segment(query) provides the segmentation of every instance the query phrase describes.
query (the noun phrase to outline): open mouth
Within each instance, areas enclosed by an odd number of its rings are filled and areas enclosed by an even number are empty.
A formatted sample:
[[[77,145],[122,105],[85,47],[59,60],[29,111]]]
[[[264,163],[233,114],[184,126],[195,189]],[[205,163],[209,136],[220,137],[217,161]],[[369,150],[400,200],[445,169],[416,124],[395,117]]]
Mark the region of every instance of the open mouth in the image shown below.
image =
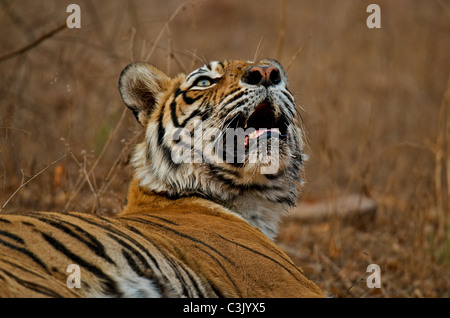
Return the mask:
[[[249,159],[248,155],[253,154],[260,156],[271,156],[272,149],[278,153],[278,147],[283,147],[282,142],[286,140],[287,136],[288,120],[282,115],[276,114],[274,105],[269,101],[265,100],[256,106],[255,110],[248,116],[237,116],[230,122],[225,124],[235,132],[230,134],[231,139],[226,133],[226,138],[222,140],[222,147],[218,148],[220,153],[224,154],[228,158],[232,159],[234,165],[242,165]]]
[[[245,135],[244,142],[245,147],[249,147],[248,146],[251,140],[256,140],[260,138],[265,138],[267,141],[271,138],[275,138],[284,139],[286,136],[287,126],[285,121],[282,117],[277,119],[275,114],[273,105],[269,101],[264,101],[257,106],[252,114],[248,118],[244,126],[245,130],[255,130],[247,135]]]

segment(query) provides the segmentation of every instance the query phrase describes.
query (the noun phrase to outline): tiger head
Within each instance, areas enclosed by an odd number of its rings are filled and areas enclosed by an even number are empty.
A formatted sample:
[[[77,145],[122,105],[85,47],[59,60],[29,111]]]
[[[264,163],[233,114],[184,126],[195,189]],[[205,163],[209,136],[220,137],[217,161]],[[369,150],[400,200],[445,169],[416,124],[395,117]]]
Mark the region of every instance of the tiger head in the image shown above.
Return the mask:
[[[132,162],[139,185],[149,190],[173,198],[185,196],[199,196],[216,202],[242,217],[271,237],[276,234],[279,219],[289,206],[295,205],[301,181],[300,174],[304,158],[303,151],[303,132],[293,96],[288,89],[288,80],[285,72],[279,62],[267,59],[257,62],[234,60],[214,61],[199,68],[188,75],[181,74],[171,78],[155,67],[145,63],[132,63],[124,69],[119,80],[119,88],[122,99],[145,129],[145,140],[136,147]]]

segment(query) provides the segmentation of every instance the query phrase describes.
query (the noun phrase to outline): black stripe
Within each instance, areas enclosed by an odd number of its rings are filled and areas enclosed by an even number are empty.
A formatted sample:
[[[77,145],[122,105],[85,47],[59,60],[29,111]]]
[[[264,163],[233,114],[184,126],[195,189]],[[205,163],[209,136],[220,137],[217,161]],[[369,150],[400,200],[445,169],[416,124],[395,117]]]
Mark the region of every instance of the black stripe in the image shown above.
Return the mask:
[[[190,297],[204,297],[206,296],[203,291],[203,288],[200,288],[199,284],[197,283],[197,279],[201,281],[201,280],[197,273],[194,272],[195,278],[191,274],[192,270],[186,262],[184,254],[181,250],[180,246],[172,244],[171,245],[181,257],[181,259],[174,257],[170,256],[166,256],[170,265],[172,269],[175,273],[181,284],[183,289],[183,295]],[[184,276],[187,276],[188,281],[185,280]],[[199,283],[202,284],[202,282]]]
[[[230,174],[237,178],[241,178],[239,171],[230,170],[223,167],[212,165],[214,164],[209,164],[208,166],[214,174]]]
[[[168,169],[171,170],[177,170],[181,165],[181,163],[174,162],[172,159],[172,149],[167,146],[163,144],[163,145],[160,146],[160,148],[163,153],[164,158],[166,159],[166,163],[168,164]],[[160,165],[160,163],[155,163],[156,165]]]
[[[218,170],[219,167],[218,167],[211,164],[209,166],[210,170],[214,175],[216,177],[221,181],[227,185],[233,187],[238,187],[239,189],[239,185],[235,183],[237,182],[236,181],[224,175],[222,171]]]
[[[32,274],[36,276],[44,279],[48,279],[48,276],[41,275],[22,266],[14,262],[3,259],[0,260],[0,261],[4,263],[8,264],[14,267],[15,271],[17,269],[24,271],[24,272]]]
[[[217,266],[221,268],[234,287],[238,294],[237,297],[242,297],[242,296],[238,287],[234,281],[233,280],[226,268],[223,265],[216,257],[200,247],[196,247],[213,259],[217,264]],[[212,283],[213,282],[209,282],[211,287],[214,286]],[[215,287],[212,289],[217,290]],[[222,295],[220,293],[220,291],[218,295]]]
[[[292,118],[295,118],[296,114],[295,110],[295,105],[294,101],[283,91],[282,90],[283,96],[284,96],[289,99],[287,103],[284,99],[283,101],[284,105],[287,110],[291,115]],[[290,107],[291,105],[292,107]]]
[[[281,170],[276,173],[274,174],[265,174],[265,177],[269,180],[274,180],[279,178],[285,175],[286,170]]]
[[[135,218],[121,217],[121,219],[128,220],[134,222],[140,223],[157,227],[173,233],[179,236],[194,242],[197,243],[201,244],[215,252],[215,253],[219,255],[228,262],[234,266],[234,262],[229,259],[224,255],[216,249],[210,245],[200,240],[188,235],[158,223],[153,222],[142,218]]]
[[[171,110],[171,115],[172,121],[175,127],[180,127],[177,116],[176,111],[177,104],[175,99],[171,102],[170,106]]]
[[[7,237],[11,239],[12,239],[18,243],[23,244],[24,244],[24,243],[23,239],[14,234],[8,232],[2,231],[0,229],[0,235]]]
[[[172,121],[175,127],[185,127],[188,121],[197,116],[201,115],[203,120],[204,113],[201,113],[199,108],[197,108],[181,123],[179,123],[178,118],[176,112],[176,107],[177,105],[175,100],[170,104],[171,110],[171,115]],[[209,112],[204,112],[207,113]]]
[[[292,96],[290,95],[292,94],[288,94],[288,92],[284,90],[280,90],[283,95],[290,101],[293,106],[295,106],[295,102]]]
[[[168,159],[166,161],[169,165],[169,169],[178,169],[180,165],[180,164],[176,163],[171,160],[171,149],[164,144],[163,143],[164,139],[165,131],[163,120],[163,118],[165,106],[163,104],[161,111],[158,122],[158,134],[157,143],[162,152],[164,157]],[[148,149],[147,153],[150,157],[151,159],[151,154]]]
[[[183,290],[184,295],[190,296],[191,294],[188,288],[189,284],[184,279],[183,274],[181,274],[179,268],[183,271],[184,275],[188,276],[195,289],[200,290],[194,278],[190,274],[178,260],[174,259],[170,256],[156,244],[151,240],[147,237],[139,232],[138,230],[131,226],[128,226],[128,229],[134,232],[139,235],[144,239],[154,246],[164,257],[163,261],[166,260],[169,265],[175,273],[181,283]],[[142,245],[135,241],[130,238],[130,240],[148,256],[159,271],[161,271],[158,263],[156,259],[148,252],[148,248],[144,248]],[[158,283],[160,287],[161,294],[164,294],[161,282],[155,280],[154,283]],[[152,217],[154,216],[146,215]]]
[[[164,113],[165,105],[163,104],[160,115],[158,121],[158,146],[160,146],[162,145],[165,133],[165,130],[163,122],[163,117]]]
[[[143,264],[145,268],[150,268],[150,265],[140,252],[139,252],[132,246],[121,239],[110,233],[108,233],[109,238],[110,237],[118,243],[128,251],[132,253],[139,261],[139,262]],[[137,264],[135,263],[134,262],[135,267],[131,268],[140,276],[146,276],[143,271],[139,268],[137,268]],[[124,250],[122,250],[123,254]]]
[[[222,293],[222,292],[217,289],[216,286],[212,285],[210,285],[213,291],[219,299],[220,298],[225,298],[225,297]]]
[[[204,121],[207,120],[212,114],[213,109],[209,105],[209,99],[204,99],[198,108],[189,115],[189,117],[184,120],[184,122],[180,124],[180,126],[185,127],[188,122],[193,118],[197,116],[199,116],[203,122]]]
[[[243,248],[253,253],[261,256],[275,263],[284,269],[292,276],[298,281],[300,281],[292,271],[290,270],[285,266],[276,260],[271,257],[264,254],[249,247],[234,241],[228,239],[219,234],[217,234],[219,237],[228,242],[234,244]],[[296,266],[289,262],[289,264],[293,266],[299,273],[303,274],[300,269]],[[284,257],[283,260],[287,261]]]
[[[283,188],[277,185],[268,185],[248,184],[240,184],[236,183],[236,180],[232,179],[223,173],[230,173],[234,175],[239,179],[239,173],[237,175],[230,170],[226,169],[210,164],[209,167],[211,172],[219,179],[227,185],[233,187],[240,189],[242,191],[258,191],[258,192],[274,190],[283,190]]]
[[[145,253],[145,254],[151,261],[159,272],[161,270],[157,261],[152,254],[149,253],[147,248],[126,234],[122,232],[114,232],[115,235],[119,236],[123,239],[125,239],[132,243],[138,248]],[[127,229],[143,238],[159,251],[161,252],[160,248],[150,240],[142,235],[138,230],[131,226],[127,226]]]
[[[122,249],[122,254],[126,260],[129,266],[137,275],[141,277],[145,277],[146,276],[145,274],[134,260],[132,256],[125,250]]]
[[[142,264],[143,262],[145,268],[151,268],[151,267],[142,255],[137,250],[127,243],[111,234],[109,234],[110,237],[117,241],[120,245],[126,249],[121,251],[130,266],[138,275],[149,278],[149,275],[143,272],[138,265],[127,251],[130,251]],[[152,242],[151,242],[154,247],[163,255],[172,269],[174,271],[182,286],[184,295],[189,296],[193,296],[190,292],[188,287],[191,286],[184,279],[178,268],[180,268],[184,271],[185,275],[191,279],[191,283],[195,285],[193,286],[198,289],[198,286],[189,273],[184,269],[182,264],[174,261],[168,255]],[[135,241],[136,246],[145,252],[150,258],[155,266],[160,270],[158,264],[156,260],[143,246],[136,242]],[[160,293],[164,295],[164,287],[163,283],[158,280],[151,278],[153,283],[157,284],[159,288]],[[150,241],[147,237],[142,237],[148,241]],[[141,236],[141,234],[136,230]]]
[[[236,91],[241,91],[235,95],[229,100],[227,100],[227,104],[225,105],[228,105],[236,101],[242,97],[246,95],[247,95],[247,91],[245,90],[240,89],[242,88],[238,88],[236,89],[228,94],[227,93],[227,97],[234,93]]]
[[[186,95],[190,91],[188,90],[186,91],[182,91],[182,95],[184,102],[188,105],[190,105],[197,101],[199,99],[203,97],[202,93],[201,95],[200,93],[199,96],[192,98]]]
[[[60,223],[50,220],[43,218],[39,218],[40,221],[44,222],[61,231],[69,235],[74,238],[83,243],[93,252],[98,256],[104,259],[109,263],[115,265],[114,261],[106,254],[105,249],[102,243],[98,241],[95,237],[80,227],[76,225],[69,222],[60,221]],[[88,240],[87,240],[76,233],[66,226],[61,223],[63,222],[72,226],[79,232],[86,236]]]
[[[178,278],[180,281],[183,288],[183,293],[188,297],[201,296],[205,297],[208,295],[205,295],[202,288],[198,285],[197,281],[184,266],[186,264],[179,261],[178,260],[174,261],[173,258],[169,263],[174,264],[173,269],[176,273]],[[183,276],[187,276],[189,280],[187,283]],[[196,296],[191,290],[194,290],[197,294]],[[179,271],[182,270],[183,274]],[[198,275],[197,278],[199,279]]]
[[[294,207],[295,205],[295,201],[290,197],[277,197],[276,199],[272,199],[268,198],[268,199],[270,202],[279,203],[285,205],[289,205],[287,206]]]
[[[243,128],[245,124],[247,117],[241,112],[237,112],[236,110],[236,114],[232,116],[228,119],[224,121],[223,125],[224,129],[233,128],[237,129],[238,128]],[[241,102],[239,103],[244,103],[242,102]]]
[[[178,226],[180,225],[172,221],[165,218],[159,217],[160,216],[148,215],[149,214],[145,215],[148,217],[155,218],[159,220],[163,221],[169,224]]]
[[[76,217],[90,224],[98,227],[104,230],[108,233],[115,234],[115,235],[127,240],[134,244],[139,248],[145,252],[146,254],[152,261],[155,265],[158,270],[160,270],[159,266],[157,262],[149,252],[148,254],[148,249],[143,246],[121,230],[115,228],[104,226],[103,224],[94,222],[95,221],[85,219],[81,216],[77,215],[73,215],[71,216]],[[126,226],[128,230],[141,236],[143,235],[138,231],[138,230],[131,226]],[[150,242],[151,244],[157,248],[153,242]],[[103,219],[101,217],[97,216],[97,218]]]
[[[199,108],[195,109],[191,114],[191,115],[186,118],[180,125],[181,127],[185,127],[188,121],[197,116],[200,115],[200,111]]]
[[[59,241],[45,233],[41,231],[41,234],[45,241],[51,245],[55,250],[59,251],[75,263],[80,266],[86,269],[99,278],[102,284],[104,292],[108,294],[120,296],[122,294],[119,290],[115,281],[96,266],[88,262],[76,254],[71,251],[63,244]]]
[[[10,278],[14,279],[18,284],[33,291],[46,296],[57,298],[62,298],[62,296],[54,291],[46,287],[29,281],[23,280],[19,278],[11,273],[3,269],[0,269],[3,273],[4,273]]]
[[[125,223],[126,228],[139,236],[153,246],[160,253],[161,253],[164,259],[158,261],[166,261],[175,273],[182,285],[184,294],[188,296],[193,294],[189,291],[189,287],[193,286],[196,290],[200,290],[200,289],[196,281],[177,259],[174,259],[163,250],[149,238],[144,235],[134,227]],[[161,272],[161,270],[158,262],[153,255],[148,252],[149,248],[144,246],[125,233],[115,228],[107,227],[94,221],[86,219],[79,215],[74,214],[73,217],[76,217],[88,223],[103,229],[108,233],[111,233],[133,244],[142,251],[147,256],[158,271]],[[163,218],[147,215],[147,217],[153,217],[161,220],[169,224],[178,225],[171,221]],[[159,286],[163,294],[164,288],[161,281],[154,280],[153,282]],[[180,269],[191,281],[191,285],[184,280],[183,276],[180,272]],[[103,219],[102,217],[96,215],[96,218]],[[123,218],[116,219],[120,222]]]
[[[207,73],[207,71],[201,68],[199,69],[194,73],[194,72],[188,75],[187,79],[186,77],[186,82],[188,82],[191,78],[197,76],[195,75]]]
[[[247,93],[246,91],[241,91],[231,98],[231,100],[227,100],[225,104],[223,104],[217,112],[221,117],[226,116],[234,109],[238,108],[243,105],[245,105],[248,101],[248,99],[244,96],[248,94]],[[223,103],[224,101],[220,102]]]
[[[0,240],[0,244],[17,251],[29,257],[30,258],[41,267],[48,273],[50,273],[50,272],[44,262],[43,262],[34,254],[30,251],[25,248],[19,247],[9,243],[2,240]]]
[[[204,121],[210,118],[213,112],[213,109],[207,105],[206,104],[206,108],[201,114],[201,120]],[[205,106],[202,103],[201,107]],[[204,102],[205,104],[205,101]]]
[[[7,224],[11,224],[12,222],[8,220],[0,218],[0,222],[6,223]]]

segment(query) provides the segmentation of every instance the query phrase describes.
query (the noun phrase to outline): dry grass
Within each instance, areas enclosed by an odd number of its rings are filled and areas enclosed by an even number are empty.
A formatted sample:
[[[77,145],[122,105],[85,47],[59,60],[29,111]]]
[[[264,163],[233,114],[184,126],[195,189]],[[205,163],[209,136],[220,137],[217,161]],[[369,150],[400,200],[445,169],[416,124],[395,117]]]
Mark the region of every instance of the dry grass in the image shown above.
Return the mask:
[[[382,29],[370,30],[365,25],[367,5],[373,1],[245,1],[231,0],[209,1],[77,1],[82,9],[82,29],[57,29],[67,18],[66,6],[73,1],[41,0],[1,0],[0,6],[0,202],[6,212],[25,210],[79,210],[112,215],[121,209],[130,177],[128,162],[132,147],[141,137],[141,130],[130,112],[125,111],[117,90],[118,75],[127,63],[138,60],[151,62],[172,75],[201,65],[203,59],[274,57],[289,66],[290,86],[300,105],[306,110],[302,115],[308,135],[308,161],[302,200],[320,200],[355,192],[367,194],[376,200],[379,206],[376,221],[369,228],[361,228],[335,219],[319,224],[284,223],[278,242],[328,295],[354,297],[450,297],[450,108],[450,40],[450,4],[449,0],[429,1],[413,0],[377,1],[382,11]],[[367,264],[380,264],[382,289],[368,289],[364,282]],[[70,154],[52,165],[54,161],[66,153]]]

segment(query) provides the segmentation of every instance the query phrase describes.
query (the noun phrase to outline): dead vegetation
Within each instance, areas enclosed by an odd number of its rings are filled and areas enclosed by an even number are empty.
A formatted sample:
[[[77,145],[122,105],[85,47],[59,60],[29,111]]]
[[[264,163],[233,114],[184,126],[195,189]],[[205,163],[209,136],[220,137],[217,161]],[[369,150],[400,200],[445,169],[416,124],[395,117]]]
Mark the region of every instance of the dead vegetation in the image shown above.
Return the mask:
[[[80,1],[82,29],[60,28],[67,18],[66,7],[71,2],[52,0],[1,0],[0,5],[0,205],[4,213],[25,210],[76,210],[111,215],[121,210],[130,178],[129,159],[134,144],[142,138],[142,132],[131,113],[125,110],[117,90],[117,79],[124,66],[133,61],[146,61],[156,65],[171,75],[188,71],[210,59],[275,57],[287,66],[291,90],[304,110],[302,116],[307,132],[309,161],[306,168],[302,201],[311,203],[337,199],[352,193],[365,194],[377,203],[377,213],[372,223],[364,227],[336,217],[307,224],[287,218],[278,239],[280,244],[318,285],[329,295],[340,297],[450,297],[450,110],[449,1],[377,1],[382,11],[382,29],[370,30],[365,25],[367,1],[255,1],[220,0],[216,1]],[[381,267],[382,289],[368,289],[365,283],[366,267],[373,262]]]

